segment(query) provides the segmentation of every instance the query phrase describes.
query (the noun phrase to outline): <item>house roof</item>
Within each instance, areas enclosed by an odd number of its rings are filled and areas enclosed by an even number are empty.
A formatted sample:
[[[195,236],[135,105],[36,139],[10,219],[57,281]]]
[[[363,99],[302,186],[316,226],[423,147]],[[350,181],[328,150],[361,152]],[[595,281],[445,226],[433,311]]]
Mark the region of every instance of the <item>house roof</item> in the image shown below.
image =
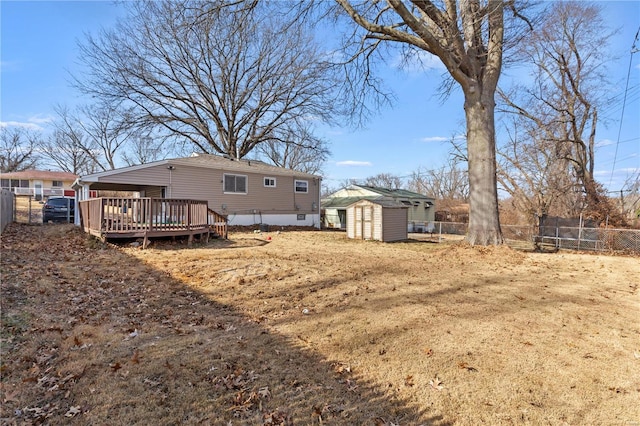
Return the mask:
[[[16,179],[35,180],[33,179],[42,180],[49,180],[70,181],[74,181],[78,176],[72,173],[60,171],[53,171],[31,170],[24,170],[26,171],[3,173],[0,174],[1,178],[6,179]]]
[[[289,176],[308,178],[322,178],[319,176],[315,175],[271,165],[258,160],[236,159],[215,155],[198,153],[191,156],[171,159],[166,159],[140,165],[126,167],[83,176],[78,181],[87,182],[97,182],[106,177],[115,175],[126,172],[143,169],[160,165],[174,166],[179,165],[240,172],[255,173],[261,173],[266,175]]]

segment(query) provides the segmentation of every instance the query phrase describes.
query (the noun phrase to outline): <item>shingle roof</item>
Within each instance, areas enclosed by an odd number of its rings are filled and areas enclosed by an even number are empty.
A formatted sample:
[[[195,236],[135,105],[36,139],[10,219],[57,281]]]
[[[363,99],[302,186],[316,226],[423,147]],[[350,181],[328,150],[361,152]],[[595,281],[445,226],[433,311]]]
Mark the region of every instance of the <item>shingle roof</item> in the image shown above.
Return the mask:
[[[251,172],[259,172],[267,174],[298,176],[312,178],[319,178],[320,176],[280,167],[268,164],[259,160],[241,159],[234,159],[222,156],[207,154],[195,154],[189,157],[186,157],[169,160],[169,163],[181,164],[211,168],[222,168],[226,170],[244,171]]]
[[[370,200],[374,200],[381,197],[377,196],[368,196],[370,197],[362,196],[354,196],[350,197],[340,197],[328,198],[321,200],[321,208],[338,208],[343,207],[345,208],[354,203],[361,200],[365,199]]]
[[[311,178],[322,178],[320,176],[271,165],[258,160],[234,159],[216,155],[198,153],[188,157],[161,160],[149,163],[101,172],[84,176],[80,180],[88,182],[96,182],[101,178],[114,175],[133,170],[138,170],[163,164],[170,165],[181,165],[231,171],[262,173],[266,175],[290,176]]]
[[[78,176],[72,173],[60,171],[52,171],[30,170],[24,170],[26,171],[3,173],[0,174],[1,178],[6,179],[19,179],[32,180],[36,179],[43,180],[51,180],[70,181],[74,181]]]
[[[382,197],[371,200],[366,200],[368,201],[375,204],[381,205],[382,207],[395,208],[403,208],[408,209],[408,206],[395,199],[386,197]],[[363,200],[358,200],[361,201]]]
[[[397,198],[407,198],[432,199],[434,198],[425,195],[410,191],[402,189],[393,189],[381,187],[368,186],[364,185],[356,185],[356,186],[378,193],[383,196]]]

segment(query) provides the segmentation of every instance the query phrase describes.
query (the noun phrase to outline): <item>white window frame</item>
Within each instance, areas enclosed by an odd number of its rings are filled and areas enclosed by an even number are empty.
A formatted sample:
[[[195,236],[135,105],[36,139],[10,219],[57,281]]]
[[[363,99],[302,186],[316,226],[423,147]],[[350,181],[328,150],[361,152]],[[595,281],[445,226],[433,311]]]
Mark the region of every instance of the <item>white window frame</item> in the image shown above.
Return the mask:
[[[295,181],[294,179],[294,192],[297,193],[308,193],[309,191],[309,181],[305,180],[300,180],[296,179]],[[304,183],[305,190],[303,191],[298,190],[298,183]]]
[[[265,176],[263,179],[263,183],[264,187],[273,188],[275,188],[277,183],[276,180],[277,179],[273,177],[269,177]],[[267,184],[267,180],[269,183],[273,182],[271,183],[273,184]]]
[[[230,174],[225,173],[224,175],[223,173],[223,193],[226,194],[235,194],[246,195],[248,192],[248,176],[246,175],[236,174],[228,173]],[[244,192],[236,191],[227,191],[226,188],[226,181],[227,177],[243,177],[245,180],[245,190]]]

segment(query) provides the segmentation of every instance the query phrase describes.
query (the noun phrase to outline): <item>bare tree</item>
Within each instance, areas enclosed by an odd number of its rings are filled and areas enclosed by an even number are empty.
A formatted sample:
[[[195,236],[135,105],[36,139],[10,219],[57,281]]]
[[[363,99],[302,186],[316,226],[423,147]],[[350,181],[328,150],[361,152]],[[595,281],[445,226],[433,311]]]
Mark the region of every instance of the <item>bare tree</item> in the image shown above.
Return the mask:
[[[60,170],[80,175],[92,173],[96,171],[96,164],[91,156],[87,154],[84,140],[85,136],[80,129],[72,127],[67,127],[61,126],[55,129],[41,145],[43,155],[49,164]]]
[[[129,138],[129,140],[122,155],[122,160],[129,166],[143,164],[164,158],[168,155],[167,151],[163,149],[164,138],[160,137],[156,137],[152,134],[147,134],[141,133]]]
[[[129,111],[125,110],[118,104],[101,102],[80,107],[75,118],[77,125],[81,127],[90,142],[85,151],[99,168],[103,170],[111,170],[117,167],[117,162],[122,154],[123,148],[139,134],[139,130],[133,121]]]
[[[465,100],[464,104],[467,127],[467,151],[470,188],[470,219],[467,239],[470,243],[479,245],[502,244],[503,239],[499,221],[496,171],[495,126],[494,122],[495,94],[503,63],[505,23],[505,3],[512,14],[520,16],[515,1],[505,2],[501,0],[447,0],[440,2],[425,0],[391,0],[379,1],[335,0],[364,33],[357,35],[361,41],[358,49],[351,58],[367,62],[379,45],[390,42],[405,47],[408,55],[418,52],[432,54],[441,60],[453,80],[462,90]],[[364,77],[365,85],[370,83],[366,71]]]
[[[129,3],[131,15],[114,29],[102,32],[96,37],[90,37],[80,46],[81,60],[88,68],[87,77],[76,82],[83,92],[111,101],[125,102],[133,106],[138,122],[160,127],[169,133],[190,141],[197,150],[207,153],[221,153],[240,159],[265,142],[288,143],[292,135],[303,137],[308,119],[332,119],[337,104],[331,101],[335,85],[326,56],[319,48],[305,22],[292,21],[279,11],[280,2],[239,1],[231,3],[220,0],[210,2],[165,0]]]
[[[469,195],[469,181],[467,171],[459,166],[459,162],[452,157],[446,166],[436,169],[426,169],[420,168],[412,173],[408,185],[410,190],[433,197],[441,201],[450,201],[456,203],[468,203]]]
[[[36,149],[38,145],[41,136],[37,133],[17,127],[10,128],[6,127],[0,127],[0,172],[4,173],[22,171],[36,167],[39,161]]]
[[[545,131],[532,123],[512,116],[506,129],[507,141],[498,148],[498,181],[501,188],[511,196],[513,207],[532,224],[537,224],[535,219],[550,214],[562,216],[570,215],[567,204],[572,205],[577,201],[574,181],[567,173],[567,160],[557,157],[554,144],[545,139]]]
[[[287,130],[279,131],[279,137],[264,142],[257,146],[257,152],[260,158],[264,158],[274,165],[313,174],[320,174],[325,163],[330,154],[326,141],[317,137],[308,129],[299,128],[299,130],[288,132]]]
[[[80,115],[70,110],[68,106],[60,104],[53,107],[57,118],[51,123],[52,133],[42,145],[44,156],[60,169],[78,174],[92,173],[98,170],[105,170],[104,166],[100,166],[100,151],[99,146],[94,139],[90,138],[82,126]]]
[[[376,175],[368,177],[364,180],[364,185],[376,187],[381,187],[389,189],[399,189],[404,187],[404,185],[401,178],[395,175],[388,173],[380,173]]]
[[[534,82],[529,85],[520,85],[508,94],[503,94],[506,110],[529,122],[526,126],[540,130],[531,140],[530,135],[524,135],[529,141],[511,140],[508,157],[515,151],[524,152],[527,148],[518,148],[513,144],[521,144],[531,147],[531,141],[546,152],[530,155],[528,160],[520,156],[519,161],[545,160],[546,164],[540,163],[538,167],[562,176],[555,176],[554,181],[565,180],[563,184],[556,188],[557,195],[568,194],[571,198],[575,191],[566,191],[566,181],[569,177],[585,196],[570,200],[576,208],[576,214],[585,212],[588,216],[604,220],[607,215],[608,202],[601,186],[595,181],[594,172],[596,131],[598,120],[598,109],[607,103],[606,64],[609,57],[607,46],[611,33],[601,15],[599,7],[592,4],[573,2],[556,2],[551,7],[543,22],[521,46],[519,52],[525,63],[531,66]],[[536,192],[546,191],[550,187],[543,188],[539,182]],[[521,164],[520,169],[531,165]],[[531,187],[531,182],[525,186]]]

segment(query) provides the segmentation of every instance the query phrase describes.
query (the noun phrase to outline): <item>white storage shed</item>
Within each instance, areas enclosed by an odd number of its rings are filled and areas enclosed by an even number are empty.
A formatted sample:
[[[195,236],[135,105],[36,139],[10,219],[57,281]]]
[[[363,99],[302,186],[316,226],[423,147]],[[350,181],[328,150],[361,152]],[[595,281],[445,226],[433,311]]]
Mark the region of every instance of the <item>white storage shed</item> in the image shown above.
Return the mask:
[[[408,238],[407,230],[408,228],[408,210],[407,206],[393,199],[387,199],[367,200],[363,199],[352,204],[347,207],[347,234],[348,238],[356,239],[375,240],[386,242],[405,240]]]

